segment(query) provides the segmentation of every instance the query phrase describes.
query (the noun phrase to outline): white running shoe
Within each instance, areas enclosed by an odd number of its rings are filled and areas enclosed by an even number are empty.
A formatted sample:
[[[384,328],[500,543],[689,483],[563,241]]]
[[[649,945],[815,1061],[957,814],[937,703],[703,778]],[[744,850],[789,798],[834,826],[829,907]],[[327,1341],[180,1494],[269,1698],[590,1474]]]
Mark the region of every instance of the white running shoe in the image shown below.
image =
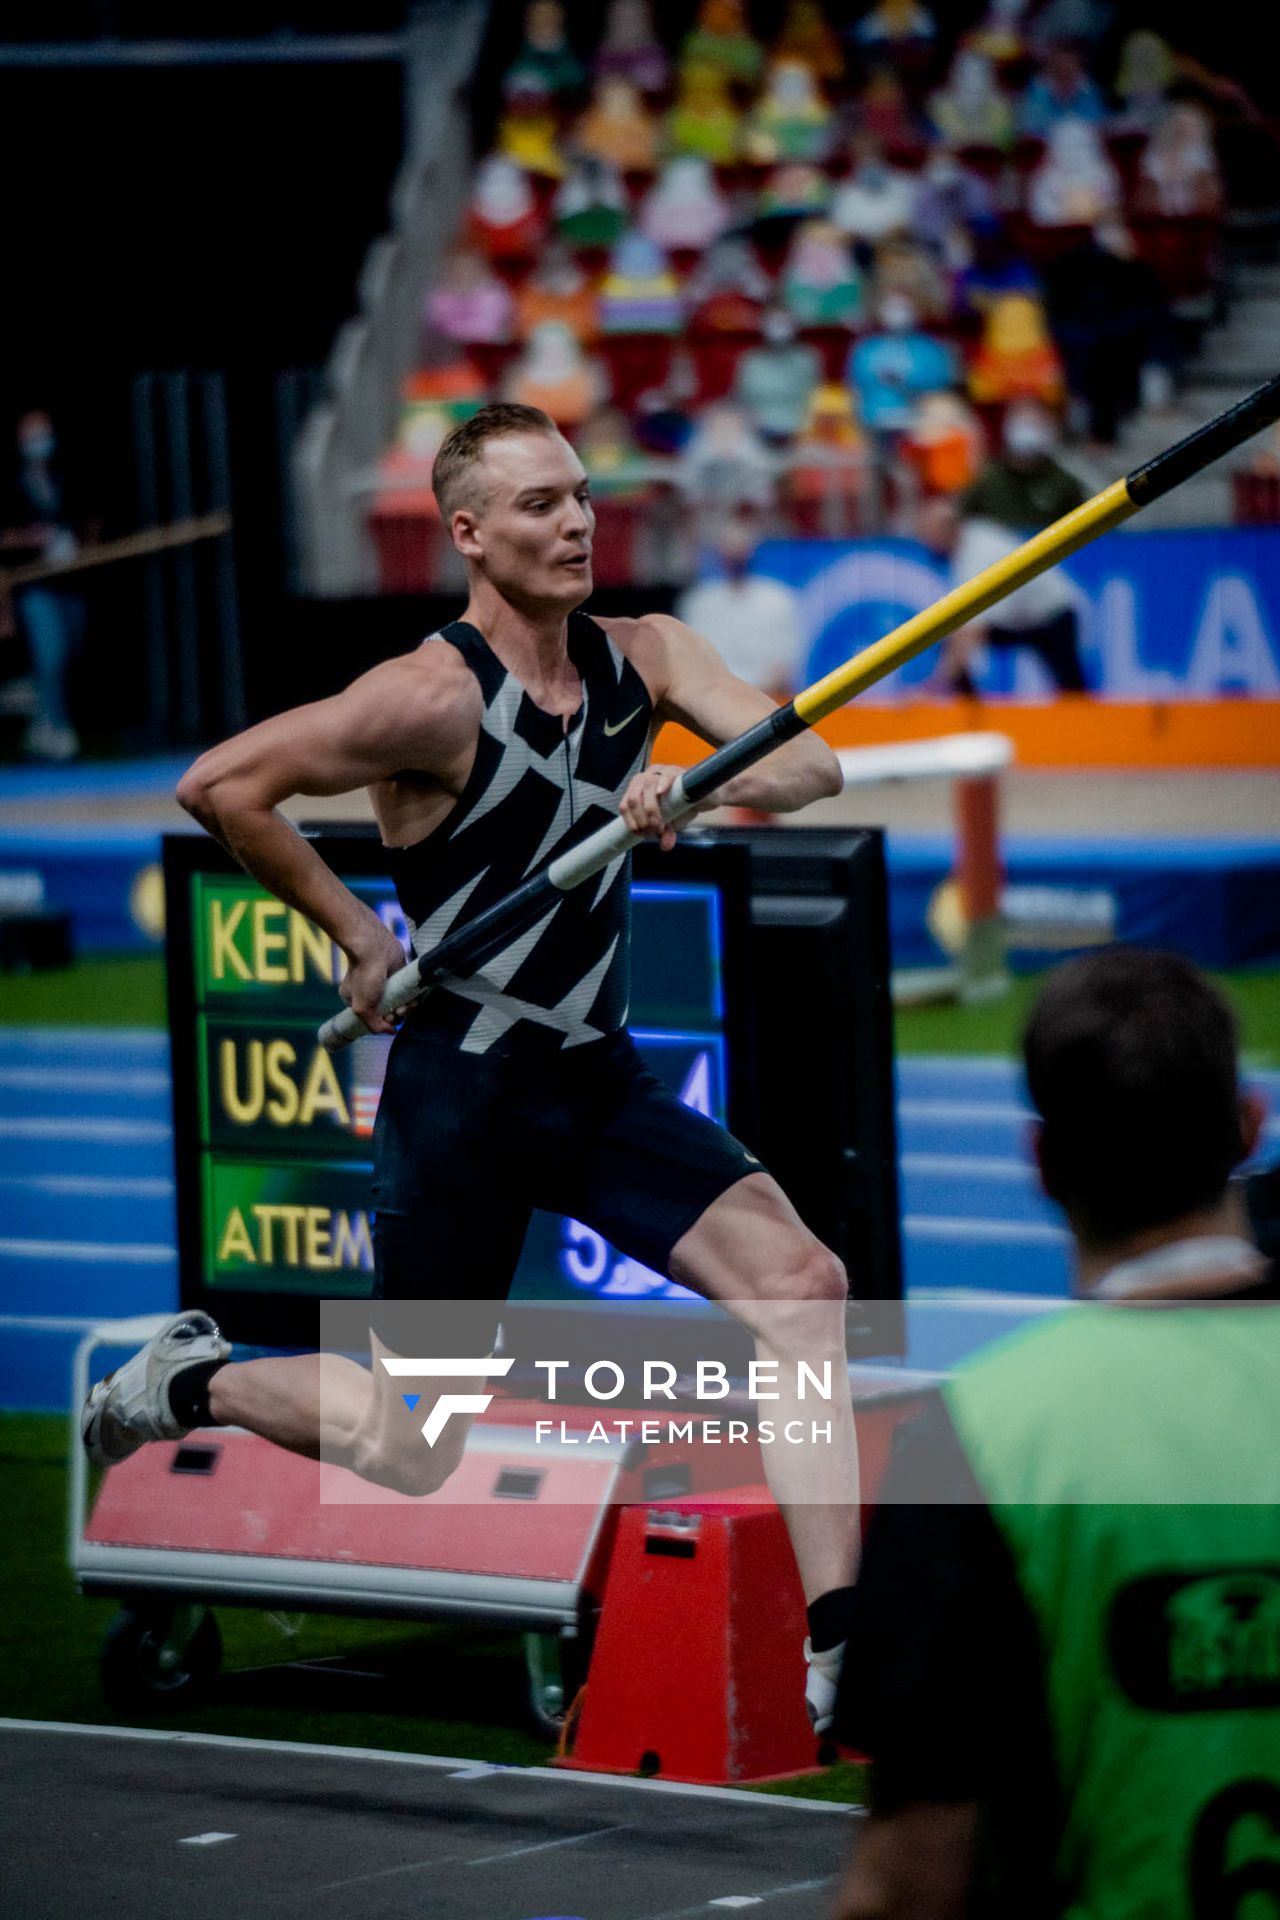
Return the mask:
[[[149,1441],[181,1439],[190,1430],[180,1425],[171,1411],[168,1388],[175,1375],[192,1364],[227,1360],[232,1349],[211,1317],[201,1311],[190,1311],[172,1316],[135,1356],[90,1389],[81,1414],[81,1437],[91,1465],[106,1466],[121,1462]]]
[[[845,1642],[825,1651],[814,1653],[810,1639],[805,1637],[804,1652],[807,1668],[805,1694],[807,1712],[815,1734],[821,1736],[828,1732],[833,1722],[838,1685],[845,1652]]]

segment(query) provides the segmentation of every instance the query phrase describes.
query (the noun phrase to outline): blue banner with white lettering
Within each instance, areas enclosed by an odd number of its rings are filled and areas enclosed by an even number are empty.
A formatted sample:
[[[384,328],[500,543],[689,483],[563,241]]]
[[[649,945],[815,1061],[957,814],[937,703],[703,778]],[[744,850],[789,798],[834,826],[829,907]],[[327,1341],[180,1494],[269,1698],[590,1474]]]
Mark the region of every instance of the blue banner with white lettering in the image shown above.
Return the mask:
[[[1106,698],[1145,700],[1280,697],[1280,528],[1130,531],[1111,534],[1074,555],[1062,569],[1076,600],[1083,660],[1091,687]],[[936,600],[952,583],[947,559],[908,539],[858,541],[776,540],[762,545],[752,568],[796,589],[809,649],[800,684],[811,683]],[[1051,696],[1053,686],[1040,662],[1025,648],[983,650],[973,675],[982,694],[1032,700]],[[936,667],[936,649],[931,649],[861,697],[889,701],[922,687]]]

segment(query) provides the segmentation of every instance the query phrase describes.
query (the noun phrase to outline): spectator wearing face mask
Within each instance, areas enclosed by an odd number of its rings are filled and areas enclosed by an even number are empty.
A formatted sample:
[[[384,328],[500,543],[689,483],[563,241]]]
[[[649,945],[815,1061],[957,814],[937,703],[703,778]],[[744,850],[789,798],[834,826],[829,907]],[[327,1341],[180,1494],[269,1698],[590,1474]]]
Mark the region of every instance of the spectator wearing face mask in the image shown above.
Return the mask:
[[[1042,530],[1083,503],[1087,496],[1081,482],[1054,457],[1060,439],[1055,417],[1046,407],[1029,400],[1010,405],[1003,420],[1002,451],[993,457],[963,500],[965,516],[993,521],[1024,538]]]
[[[872,282],[876,308],[892,295],[903,295],[912,305],[918,321],[927,329],[947,323],[953,303],[953,291],[949,277],[937,256],[917,240],[906,236],[896,236],[882,242],[875,250]]]
[[[735,396],[765,441],[775,444],[791,440],[805,422],[809,400],[823,373],[819,356],[813,348],[796,338],[795,322],[786,308],[772,308],[765,314],[762,325],[763,343],[739,356],[735,379]]]
[[[716,544],[720,575],[697,583],[681,597],[677,615],[712,643],[738,678],[781,699],[789,698],[798,684],[805,650],[797,594],[786,584],[750,570],[756,543],[750,521],[733,517],[723,529]]]
[[[1024,540],[1082,504],[1087,496],[1080,482],[1054,458],[1058,434],[1053,416],[1036,402],[1024,401],[1010,406],[1004,421],[1002,450],[962,498],[959,517],[949,524],[939,518],[932,522],[936,544],[950,551],[953,584],[960,585],[1014,552]],[[1079,651],[1078,624],[1072,590],[1059,569],[1052,569],[1001,600],[990,612],[946,640],[936,679],[945,689],[971,695],[976,691],[971,670],[980,647],[1027,649],[1040,660],[1058,690],[1079,693],[1089,690]]]
[[[776,490],[776,460],[742,409],[731,402],[718,402],[703,410],[692,435],[681,452],[679,482],[687,500],[700,512],[706,525],[721,526],[726,519],[743,513],[764,514],[773,507]]]
[[[1108,158],[1097,129],[1084,118],[1067,118],[1056,121],[1048,132],[1046,154],[1030,180],[1027,201],[1030,219],[1039,227],[1092,226],[1114,213],[1121,203],[1120,177]]]
[[[1106,110],[1100,91],[1089,75],[1082,55],[1075,46],[1063,44],[1050,48],[1039,73],[1032,79],[1023,96],[1020,111],[1020,130],[1030,136],[1047,139],[1056,123],[1066,119],[1077,119],[1097,124],[1105,118]]]
[[[950,388],[957,383],[957,368],[953,349],[920,329],[916,308],[909,297],[893,291],[882,298],[877,311],[881,330],[856,343],[851,352],[846,371],[847,382],[858,396],[861,417],[866,427],[878,435],[894,436],[910,426],[917,400],[925,394]]]
[[[68,674],[84,633],[85,612],[83,600],[64,583],[52,578],[22,588],[15,596],[17,617],[31,661],[36,704],[24,741],[24,750],[30,757],[62,762],[76,758],[80,742],[71,721],[67,695]],[[43,410],[25,412],[17,425],[17,460],[3,545],[13,564],[34,563],[52,566],[74,559],[78,548],[65,474],[58,458],[58,445],[51,418]]]
[[[836,192],[831,209],[831,219],[841,231],[856,241],[872,244],[890,235],[910,228],[917,190],[912,176],[888,166],[877,142],[861,135],[854,141],[855,163],[853,171]]]

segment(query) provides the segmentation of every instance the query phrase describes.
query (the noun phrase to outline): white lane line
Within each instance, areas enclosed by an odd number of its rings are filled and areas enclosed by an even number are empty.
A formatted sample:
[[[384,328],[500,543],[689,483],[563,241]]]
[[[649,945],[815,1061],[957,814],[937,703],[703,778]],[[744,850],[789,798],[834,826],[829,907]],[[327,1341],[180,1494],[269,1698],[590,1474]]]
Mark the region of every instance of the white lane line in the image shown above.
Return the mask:
[[[900,1122],[944,1124],[975,1130],[995,1125],[1010,1124],[1031,1125],[1036,1117],[1028,1106],[972,1100],[926,1099],[909,1097],[898,1100],[897,1113]],[[1264,1123],[1263,1139],[1280,1141],[1280,1117],[1273,1116]]]
[[[907,1294],[906,1307],[926,1316],[932,1311],[941,1309],[951,1313],[978,1313],[1018,1319],[1034,1315],[1060,1312],[1063,1308],[1079,1304],[1074,1298],[1064,1295],[1007,1295],[978,1290],[933,1288],[912,1290]]]
[[[168,1052],[168,1036],[162,1029],[124,1027],[51,1026],[34,1028],[6,1027],[0,1030],[0,1054],[38,1053],[42,1052],[131,1051],[160,1055]]]
[[[171,1077],[165,1071],[135,1068],[109,1069],[83,1069],[71,1067],[26,1066],[20,1067],[0,1066],[0,1088],[25,1089],[39,1091],[61,1089],[77,1093],[108,1092],[131,1094],[168,1093]]]
[[[1031,1184],[1034,1180],[1033,1169],[1028,1161],[1010,1157],[918,1152],[907,1151],[900,1156],[901,1171],[920,1176],[938,1176]]]
[[[494,1854],[472,1858],[465,1863],[469,1866],[480,1866],[577,1845],[607,1835],[634,1830],[635,1822],[622,1825],[615,1825],[553,1840],[505,1850]]]
[[[235,1833],[219,1831],[211,1831],[203,1833],[179,1838],[178,1844],[206,1846],[228,1841],[237,1837]]]
[[[0,1314],[0,1330],[13,1331],[69,1333],[86,1333],[100,1324],[100,1316],[80,1318],[52,1316]]]
[[[974,1126],[1027,1121],[1034,1118],[1030,1107],[1012,1102],[940,1098],[934,1099],[909,1096],[898,1101],[898,1116],[903,1120],[944,1122]]]
[[[26,1174],[0,1176],[0,1189],[11,1189],[80,1197],[168,1198],[173,1196],[175,1188],[172,1178],[161,1176],[116,1177],[91,1175]]]
[[[173,1264],[177,1257],[175,1248],[155,1243],[103,1243],[0,1238],[0,1259],[13,1258],[28,1260],[56,1260],[95,1264],[125,1262],[146,1265]]]
[[[106,1118],[33,1116],[20,1118],[0,1117],[0,1139],[62,1140],[85,1143],[110,1142],[133,1143],[168,1142],[172,1136],[171,1126],[165,1122]]]
[[[833,1885],[834,1875],[829,1875],[766,1889],[758,1898],[760,1903],[778,1897],[803,1892],[814,1891]],[[668,1910],[662,1913],[643,1916],[643,1920],[694,1920],[695,1916],[704,1914],[710,1902],[700,1901],[694,1905],[677,1910]]]
[[[741,1909],[764,1904],[761,1896],[740,1896],[724,1896],[712,1899],[706,1903],[710,1908],[735,1909]]]
[[[973,1244],[1047,1245],[1062,1246],[1069,1244],[1069,1236],[1065,1228],[1042,1222],[1011,1222],[951,1216],[907,1216],[902,1221],[903,1233],[909,1238],[924,1242],[964,1241]]]
[[[896,1064],[899,1085],[907,1089],[937,1077],[1002,1084],[1011,1095],[1019,1093],[1023,1085],[1022,1068],[1018,1062],[997,1056],[926,1054],[901,1054]],[[1254,1064],[1258,1057],[1247,1052],[1242,1057],[1242,1072],[1248,1081],[1280,1093],[1280,1073],[1273,1067]]]
[[[953,1073],[976,1077],[1002,1078],[1013,1081],[1021,1071],[1015,1062],[997,1055],[976,1055],[916,1054],[901,1055],[897,1063],[899,1074],[908,1077]]]

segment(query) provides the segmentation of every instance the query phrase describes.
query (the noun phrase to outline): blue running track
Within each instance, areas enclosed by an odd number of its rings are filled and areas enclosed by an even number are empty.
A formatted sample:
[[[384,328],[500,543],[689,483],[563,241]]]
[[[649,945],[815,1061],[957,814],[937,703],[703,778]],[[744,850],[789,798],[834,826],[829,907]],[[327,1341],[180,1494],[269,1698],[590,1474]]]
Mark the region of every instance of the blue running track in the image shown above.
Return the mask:
[[[74,1345],[95,1320],[166,1311],[178,1303],[167,1036],[150,1030],[0,1029],[0,1407],[66,1410]],[[898,1066],[903,1218],[912,1365],[942,1367],[1038,1311],[1052,1310],[1068,1291],[1067,1241],[1060,1220],[1036,1188],[1026,1154],[1028,1119],[1014,1067],[995,1058],[905,1057]],[[1273,1116],[1280,1107],[1280,1073],[1251,1076],[1270,1098]],[[1268,1126],[1267,1158],[1280,1146],[1280,1121]]]

